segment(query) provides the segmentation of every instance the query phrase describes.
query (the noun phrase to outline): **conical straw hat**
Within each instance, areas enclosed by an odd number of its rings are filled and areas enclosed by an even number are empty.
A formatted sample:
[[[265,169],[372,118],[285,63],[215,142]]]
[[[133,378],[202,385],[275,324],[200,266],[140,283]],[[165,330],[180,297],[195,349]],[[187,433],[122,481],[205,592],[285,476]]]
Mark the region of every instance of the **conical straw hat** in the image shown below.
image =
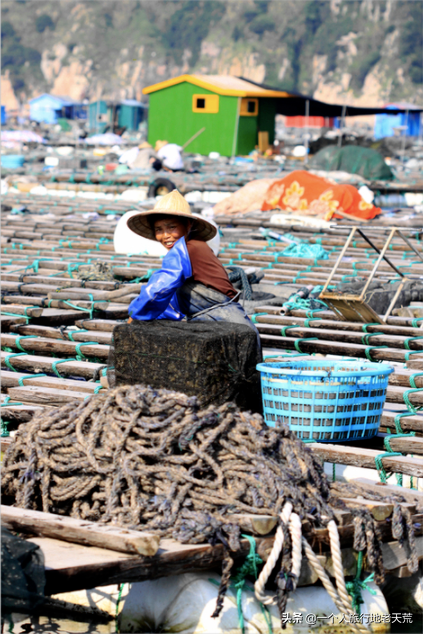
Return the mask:
[[[153,210],[144,211],[129,218],[127,224],[130,229],[139,235],[152,240],[156,240],[153,228],[150,223],[151,217],[160,214],[168,216],[174,216],[188,218],[192,221],[191,237],[198,240],[207,241],[211,239],[216,235],[217,231],[215,227],[205,219],[193,215],[189,204],[181,194],[176,189],[161,198],[156,204]]]

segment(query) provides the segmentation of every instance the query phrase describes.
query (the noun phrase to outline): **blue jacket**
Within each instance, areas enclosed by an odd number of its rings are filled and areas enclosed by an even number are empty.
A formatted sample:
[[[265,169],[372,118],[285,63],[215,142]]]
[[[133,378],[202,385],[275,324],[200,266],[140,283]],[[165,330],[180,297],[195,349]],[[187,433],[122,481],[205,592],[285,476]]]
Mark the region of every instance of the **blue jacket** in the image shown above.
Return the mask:
[[[153,273],[149,281],[141,290],[139,297],[133,300],[129,306],[129,315],[135,320],[154,320],[159,319],[182,320],[184,316],[180,311],[176,296],[176,290],[182,286],[192,275],[192,268],[184,236],[182,237],[173,246],[163,259],[161,269]]]

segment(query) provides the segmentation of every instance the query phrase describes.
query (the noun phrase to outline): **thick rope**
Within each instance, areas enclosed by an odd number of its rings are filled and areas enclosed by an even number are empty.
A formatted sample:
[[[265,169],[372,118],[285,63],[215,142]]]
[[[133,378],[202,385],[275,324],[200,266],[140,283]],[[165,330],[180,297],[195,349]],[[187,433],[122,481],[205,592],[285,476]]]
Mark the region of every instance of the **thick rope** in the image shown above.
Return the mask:
[[[291,571],[294,576],[293,580],[294,590],[296,587],[301,573],[302,555],[302,527],[301,520],[298,514],[292,513],[290,517],[289,527],[292,543],[292,567]]]
[[[264,567],[263,568],[258,579],[255,583],[254,588],[256,598],[261,602],[266,605],[273,602],[273,597],[264,594],[265,586],[273,570],[282,551],[284,540],[283,526],[279,525],[276,533],[273,547]],[[286,525],[288,524],[293,507],[290,502],[286,502],[280,515],[280,521]]]
[[[321,564],[318,558],[305,538],[302,538],[302,542],[305,554],[311,566],[319,578],[323,586],[329,595],[335,605],[341,614],[345,613],[346,609],[337,592],[325,570]],[[369,630],[360,623],[356,623],[352,618],[349,624],[350,627],[361,634],[368,634]],[[350,615],[355,614],[353,610],[349,609],[346,613]]]

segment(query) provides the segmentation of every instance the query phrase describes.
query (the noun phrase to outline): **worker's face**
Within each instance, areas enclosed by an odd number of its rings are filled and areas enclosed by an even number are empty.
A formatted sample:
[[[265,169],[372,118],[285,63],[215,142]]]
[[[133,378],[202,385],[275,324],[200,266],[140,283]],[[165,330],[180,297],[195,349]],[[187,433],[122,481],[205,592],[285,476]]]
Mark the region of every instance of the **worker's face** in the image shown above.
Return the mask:
[[[154,222],[155,239],[159,242],[168,250],[172,248],[176,241],[183,237],[187,236],[191,227],[191,223],[189,221],[186,225],[177,218],[164,218]]]

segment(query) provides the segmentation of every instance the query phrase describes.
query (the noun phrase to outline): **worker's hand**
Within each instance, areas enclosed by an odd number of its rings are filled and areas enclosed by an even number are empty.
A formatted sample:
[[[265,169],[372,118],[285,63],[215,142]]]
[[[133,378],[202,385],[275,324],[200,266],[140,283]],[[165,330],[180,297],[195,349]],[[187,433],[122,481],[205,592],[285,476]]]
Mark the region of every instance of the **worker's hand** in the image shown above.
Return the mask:
[[[129,318],[127,323],[129,324],[133,322],[133,320],[131,316],[130,318]]]

